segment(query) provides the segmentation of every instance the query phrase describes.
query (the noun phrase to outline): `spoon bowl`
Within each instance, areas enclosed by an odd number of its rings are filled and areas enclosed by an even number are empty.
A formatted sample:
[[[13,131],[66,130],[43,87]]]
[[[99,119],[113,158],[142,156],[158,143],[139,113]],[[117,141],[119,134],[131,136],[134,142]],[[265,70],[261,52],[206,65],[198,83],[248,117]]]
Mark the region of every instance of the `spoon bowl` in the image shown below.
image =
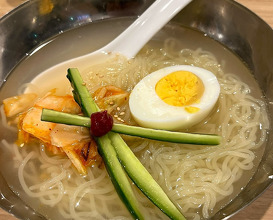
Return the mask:
[[[50,68],[43,72],[33,79],[31,83],[35,85],[44,85],[39,89],[47,88],[50,84],[52,87],[52,81],[48,81],[49,78],[54,78],[54,84],[62,84],[66,83],[69,87],[69,83],[64,80],[68,68],[74,67],[79,69],[80,73],[92,65],[104,62],[108,59],[115,57],[117,55],[121,55],[128,59],[133,58],[146,43],[169,21],[182,9],[192,1],[190,0],[170,0],[166,2],[166,0],[157,0],[134,22],[123,32],[116,38],[104,47],[89,54],[65,61]],[[25,93],[31,92],[28,88]]]

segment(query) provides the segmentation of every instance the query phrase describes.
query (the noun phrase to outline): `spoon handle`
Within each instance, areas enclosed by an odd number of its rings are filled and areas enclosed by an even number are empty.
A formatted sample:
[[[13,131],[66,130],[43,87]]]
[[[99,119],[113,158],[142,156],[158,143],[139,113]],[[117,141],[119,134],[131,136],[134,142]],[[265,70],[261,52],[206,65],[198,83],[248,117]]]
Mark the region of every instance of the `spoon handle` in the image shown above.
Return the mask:
[[[110,43],[101,49],[105,52],[110,52],[121,54],[129,59],[134,57],[139,51],[154,35],[157,32],[169,21],[183,8],[192,0],[157,0],[134,22],[123,32],[115,39]]]

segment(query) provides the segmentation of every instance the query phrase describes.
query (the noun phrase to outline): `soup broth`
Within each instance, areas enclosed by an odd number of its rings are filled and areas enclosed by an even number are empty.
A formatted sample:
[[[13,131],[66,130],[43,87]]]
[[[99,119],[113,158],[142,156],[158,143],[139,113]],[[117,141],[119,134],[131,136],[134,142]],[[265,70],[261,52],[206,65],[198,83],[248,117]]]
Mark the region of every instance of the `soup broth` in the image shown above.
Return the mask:
[[[245,65],[233,54],[226,48],[199,32],[173,24],[169,24],[164,27],[139,53],[133,60],[128,62],[120,56],[107,61],[103,64],[93,65],[81,73],[91,93],[103,85],[115,85],[129,92],[146,75],[158,69],[168,66],[182,64],[198,66],[211,71],[217,76],[221,86],[221,94],[217,105],[209,116],[200,123],[186,131],[200,133],[216,133],[223,136],[223,142],[220,146],[212,147],[171,144],[153,141],[124,137],[130,147],[144,165],[173,201],[189,219],[208,218],[227,204],[245,187],[255,172],[264,151],[264,142],[268,126],[265,103],[260,88]],[[49,155],[43,147],[36,144],[19,148],[14,144],[16,140],[16,128],[4,125],[5,119],[2,114],[1,133],[1,158],[0,163],[3,175],[12,189],[28,204],[49,219],[131,219],[130,215],[118,197],[105,170],[95,166],[89,168],[87,176],[80,176],[66,157]],[[14,69],[1,89],[1,99],[22,93],[26,87],[41,96],[53,88],[57,88],[57,94],[71,93],[71,89],[63,73],[61,77],[49,77],[46,86],[37,81],[35,85],[27,84],[40,73],[59,62],[88,53],[101,47],[114,38],[133,21],[129,19],[117,19],[95,23],[64,33],[49,41],[32,53]],[[162,213],[135,188],[138,198],[145,208],[148,219],[166,219],[167,217]],[[236,127],[241,115],[248,115],[241,119],[243,123],[252,122],[252,117],[257,117],[255,128],[250,127],[244,130],[242,125],[235,129],[230,127]],[[127,123],[136,125],[127,107],[124,119]],[[236,133],[244,134],[244,141],[235,142],[240,139]]]

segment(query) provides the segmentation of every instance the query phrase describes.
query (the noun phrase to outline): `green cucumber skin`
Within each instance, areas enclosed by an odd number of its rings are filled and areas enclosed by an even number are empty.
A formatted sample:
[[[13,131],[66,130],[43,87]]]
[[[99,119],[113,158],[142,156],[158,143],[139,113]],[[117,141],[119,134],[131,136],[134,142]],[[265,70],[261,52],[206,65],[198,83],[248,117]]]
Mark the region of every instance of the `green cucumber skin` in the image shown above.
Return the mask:
[[[146,138],[154,140],[170,142],[175,143],[189,144],[208,145],[218,145],[221,141],[221,137],[216,135],[212,135],[196,134],[177,132],[173,132],[162,130],[158,130],[152,129],[126,125],[120,124],[114,124],[112,130],[114,132],[120,133],[122,134],[140,137]],[[86,117],[79,116],[47,109],[43,109],[42,115],[41,119],[45,121],[49,121],[57,123],[62,123],[66,124],[79,126],[90,127],[91,123],[90,118]]]
[[[93,113],[100,110],[98,108],[97,106],[92,98],[89,93],[89,92],[85,86],[80,74],[77,68],[69,68],[67,72],[67,77],[70,82],[73,89],[74,89],[73,94],[75,101],[81,106],[82,110],[85,115],[90,117],[92,113]]]
[[[116,154],[116,152],[110,141],[108,137],[108,134],[97,139],[97,142],[99,146],[99,150],[100,154],[105,162],[105,165],[109,175],[110,175],[112,183],[117,191],[119,196],[130,212],[131,214],[135,219],[144,220],[144,217],[140,211],[141,210],[135,196],[127,177],[123,169],[120,165],[120,163]],[[126,191],[126,196],[125,194]]]
[[[195,134],[189,133],[176,132],[163,130],[158,130],[140,127],[123,125],[124,124],[114,124],[112,131],[123,134],[140,137],[146,138],[154,140],[170,142],[175,143],[189,144],[204,145],[219,145],[221,141],[221,137],[216,135]]]
[[[42,111],[41,120],[44,121],[58,123],[69,125],[80,126],[86,127],[90,127],[91,125],[91,123],[90,118],[72,114],[70,114],[49,109],[42,109]]]
[[[132,190],[130,183],[124,170],[117,157],[116,152],[111,143],[107,134],[106,136],[101,137],[96,140],[98,144],[98,149],[101,154],[106,165],[107,171],[111,178],[111,180],[118,194],[126,206],[128,210],[135,219],[144,220],[140,207],[139,203],[136,198]],[[68,70],[67,78],[70,80],[72,86],[75,91],[73,91],[74,98],[82,108],[84,114],[90,117],[93,112],[99,111],[99,109],[94,101],[90,95],[87,89],[84,85],[78,69],[74,68]]]
[[[118,155],[119,159],[123,166],[129,176],[142,192],[162,211],[169,217],[175,220],[184,220],[186,219],[181,212],[179,212],[177,208],[171,201],[155,180],[153,178],[150,174],[136,157],[132,151],[128,148],[126,144],[120,136],[110,131],[108,134]],[[135,172],[136,169],[139,172]]]

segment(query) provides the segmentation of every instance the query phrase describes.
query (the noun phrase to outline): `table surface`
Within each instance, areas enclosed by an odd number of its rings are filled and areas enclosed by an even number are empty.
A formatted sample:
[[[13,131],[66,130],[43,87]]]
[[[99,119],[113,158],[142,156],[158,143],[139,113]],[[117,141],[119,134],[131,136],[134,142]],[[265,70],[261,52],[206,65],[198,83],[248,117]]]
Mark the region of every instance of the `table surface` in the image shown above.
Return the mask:
[[[231,220],[247,220],[251,219],[256,220],[269,220],[273,219],[273,186],[271,186],[264,194],[246,208],[231,218]],[[273,0],[237,0],[237,1],[251,10],[259,16],[265,21],[273,28]],[[0,0],[0,17],[24,1],[25,0]],[[12,216],[8,213],[0,209],[0,220],[15,220],[16,218]]]

